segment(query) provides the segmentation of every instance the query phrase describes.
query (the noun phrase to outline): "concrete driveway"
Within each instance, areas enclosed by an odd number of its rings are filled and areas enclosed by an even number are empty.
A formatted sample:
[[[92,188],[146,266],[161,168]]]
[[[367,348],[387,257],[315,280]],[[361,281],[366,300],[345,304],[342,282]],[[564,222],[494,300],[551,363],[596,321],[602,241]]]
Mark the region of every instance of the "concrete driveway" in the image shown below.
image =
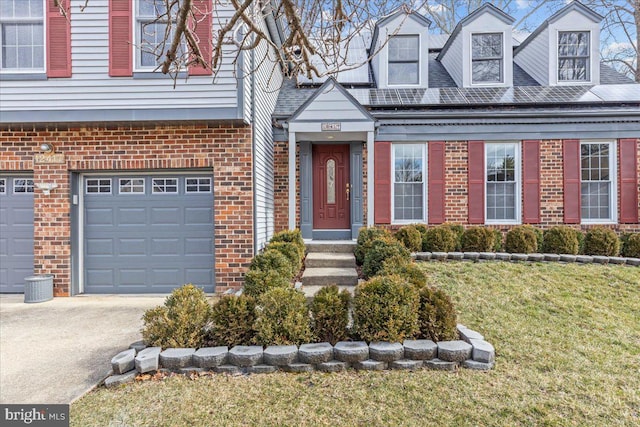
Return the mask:
[[[82,296],[67,298],[56,298],[45,303],[25,304],[23,295],[0,295],[0,403],[46,404],[59,403],[70,403],[92,388],[107,375],[110,369],[110,359],[118,352],[127,348],[130,343],[141,339],[142,314],[146,309],[162,304],[167,296]]]

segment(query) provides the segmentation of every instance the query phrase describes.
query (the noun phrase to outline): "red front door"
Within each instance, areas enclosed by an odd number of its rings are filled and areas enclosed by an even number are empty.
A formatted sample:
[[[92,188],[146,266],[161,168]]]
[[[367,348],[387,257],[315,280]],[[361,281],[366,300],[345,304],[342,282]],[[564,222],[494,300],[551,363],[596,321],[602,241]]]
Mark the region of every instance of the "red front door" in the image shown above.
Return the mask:
[[[350,152],[349,145],[312,145],[313,169],[313,229],[350,229],[350,221],[349,166],[349,158]]]

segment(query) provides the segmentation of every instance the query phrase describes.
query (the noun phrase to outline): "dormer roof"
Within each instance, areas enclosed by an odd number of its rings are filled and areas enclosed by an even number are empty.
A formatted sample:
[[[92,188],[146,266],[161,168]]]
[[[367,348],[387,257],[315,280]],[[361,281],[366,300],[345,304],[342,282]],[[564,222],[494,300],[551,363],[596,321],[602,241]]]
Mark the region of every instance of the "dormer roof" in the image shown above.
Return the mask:
[[[427,18],[423,15],[413,10],[408,9],[406,6],[402,6],[398,8],[394,12],[380,20],[376,23],[373,34],[370,49],[372,53],[374,51],[378,40],[380,28],[384,27],[386,25],[391,22],[399,16],[406,13],[408,19],[412,19],[427,29],[429,28],[432,22]]]

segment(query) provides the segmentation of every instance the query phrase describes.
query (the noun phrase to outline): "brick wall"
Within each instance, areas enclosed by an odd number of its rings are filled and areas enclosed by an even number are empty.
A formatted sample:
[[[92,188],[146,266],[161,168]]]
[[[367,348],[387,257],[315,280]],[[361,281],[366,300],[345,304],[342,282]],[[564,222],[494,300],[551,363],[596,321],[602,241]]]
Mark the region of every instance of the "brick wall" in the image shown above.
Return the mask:
[[[34,265],[36,274],[55,273],[54,291],[56,296],[70,295],[71,272],[70,172],[166,169],[170,170],[207,169],[212,170],[214,185],[216,291],[222,292],[230,288],[239,289],[243,284],[244,272],[253,255],[253,206],[251,128],[246,126],[197,124],[199,125],[149,125],[104,127],[52,128],[37,129],[30,127],[0,129],[0,171],[33,171],[35,182],[54,182],[59,186],[47,196],[36,189],[34,200]],[[64,164],[34,164],[34,156],[39,153],[39,146],[45,142],[53,144],[57,154],[64,154]]]

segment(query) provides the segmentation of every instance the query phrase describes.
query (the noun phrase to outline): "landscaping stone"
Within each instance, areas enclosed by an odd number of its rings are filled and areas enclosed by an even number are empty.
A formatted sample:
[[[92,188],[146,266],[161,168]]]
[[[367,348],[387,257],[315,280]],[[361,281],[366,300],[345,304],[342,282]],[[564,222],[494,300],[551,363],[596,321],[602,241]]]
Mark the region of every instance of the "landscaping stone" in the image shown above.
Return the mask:
[[[462,366],[469,369],[480,370],[489,370],[493,368],[494,366],[494,362],[487,363],[475,361],[476,360],[465,360],[462,364]]]
[[[293,363],[282,367],[283,370],[287,372],[295,373],[299,373],[310,372],[314,371],[314,365],[310,364],[302,363]]]
[[[247,367],[256,365],[262,363],[263,357],[263,350],[261,346],[235,346],[229,351],[228,356],[228,360],[230,364],[241,367]]]
[[[439,261],[443,261],[447,259],[448,254],[445,252],[432,252],[432,254],[431,258]]]
[[[553,254],[545,253],[544,256],[544,260],[546,261],[555,262],[560,261],[560,255],[558,254]]]
[[[622,257],[609,257],[609,262],[610,264],[623,265],[626,263],[626,258]]]
[[[136,349],[129,349],[119,353],[111,359],[111,364],[114,374],[119,375],[123,374],[132,370],[135,368],[135,361]]]
[[[333,360],[321,363],[316,365],[317,370],[324,372],[341,372],[347,369],[348,364],[344,362]]]
[[[469,260],[477,261],[480,257],[480,254],[477,252],[464,252],[463,254],[463,258]]]
[[[388,363],[369,359],[367,360],[354,362],[352,365],[353,368],[357,370],[374,371],[380,371],[388,369]]]
[[[401,360],[395,360],[390,363],[390,368],[396,370],[415,370],[419,369],[423,367],[423,361],[419,360],[399,359]]]
[[[452,362],[446,361],[436,358],[435,359],[429,360],[424,361],[424,366],[429,369],[434,370],[451,371],[455,371],[460,363],[456,362]]]
[[[234,375],[242,373],[242,368],[239,367],[234,365],[226,364],[225,364],[214,367],[214,372],[219,373]]]
[[[535,253],[530,253],[532,254],[528,254],[527,260],[531,262],[540,262],[544,261],[545,257],[543,254]]]
[[[298,360],[303,363],[316,364],[327,362],[333,359],[334,352],[332,344],[326,343],[304,344],[301,345],[298,351]]]
[[[640,258],[626,258],[626,264],[634,266],[640,266]]]
[[[437,344],[430,340],[405,340],[403,344],[404,348],[404,356],[406,359],[417,360],[428,360],[436,357],[437,353]]]
[[[479,254],[479,258],[483,260],[495,260],[496,258],[496,253],[492,252],[480,252]]]
[[[579,255],[577,256],[576,257],[576,262],[579,263],[589,264],[593,262],[593,258],[592,256],[584,255]]]
[[[350,342],[340,341],[334,347],[334,355],[337,360],[350,363],[363,361],[369,359],[369,347],[364,341]]]
[[[198,373],[198,374],[206,371],[205,369],[193,366],[187,366],[189,367],[178,368],[177,372],[184,375],[188,375],[192,373]]]
[[[414,252],[410,253],[410,256],[413,261],[417,260],[417,256],[416,253],[412,253]]]
[[[608,264],[609,262],[609,257],[607,256],[602,256],[596,255],[592,257],[593,259],[593,263],[600,264]]]
[[[567,254],[561,254],[560,256],[560,260],[561,262],[572,263],[576,262],[577,255]]]
[[[417,252],[416,255],[416,260],[421,261],[426,261],[430,260],[432,256],[431,252]]]
[[[270,365],[261,364],[259,365],[255,365],[247,368],[247,372],[251,374],[260,374],[273,373],[277,371],[279,367]]]
[[[298,354],[298,350],[297,346],[293,345],[289,345],[287,346],[270,346],[265,349],[263,353],[263,359],[265,364],[277,366],[281,366],[288,365],[294,363],[297,359]]]
[[[528,254],[518,253],[514,253],[512,254],[511,255],[511,261],[527,261],[528,259]]]
[[[105,379],[104,384],[106,388],[115,387],[133,381],[137,375],[137,371],[132,370],[125,373],[116,375],[112,375]]]
[[[509,253],[500,252],[495,254],[495,259],[503,261],[507,261],[511,260],[511,254]]]
[[[473,347],[472,354],[472,358],[474,361],[486,363],[492,363],[495,359],[495,350],[493,346],[489,343],[481,339],[471,339],[470,343]]]
[[[404,358],[404,349],[403,345],[399,343],[377,342],[372,342],[369,346],[369,357],[374,360],[386,362],[390,362]]]
[[[458,340],[453,341],[441,341],[437,343],[438,347],[438,358],[445,361],[454,362],[460,362],[467,359],[471,357],[472,351],[472,346],[468,343],[464,341]]]
[[[462,260],[464,256],[465,255],[461,252],[449,252],[447,258],[447,259],[456,260]]]
[[[136,350],[136,354],[147,347],[147,346],[144,341],[140,340],[130,344],[129,348],[132,349]]]
[[[193,355],[193,362],[196,367],[205,368],[210,368],[224,364],[226,361],[228,353],[228,346],[219,346],[217,347],[206,347],[198,349]]]
[[[195,352],[195,348],[169,348],[160,353],[160,362],[163,367],[169,369],[178,369],[193,365],[192,360],[193,355]]]
[[[135,367],[138,372],[143,373],[154,371],[158,370],[159,366],[159,356],[161,352],[161,347],[147,347],[139,352],[135,358]]]
[[[484,338],[481,334],[468,328],[463,325],[457,325],[457,329],[459,333],[461,339],[469,344],[471,339],[483,340]]]

